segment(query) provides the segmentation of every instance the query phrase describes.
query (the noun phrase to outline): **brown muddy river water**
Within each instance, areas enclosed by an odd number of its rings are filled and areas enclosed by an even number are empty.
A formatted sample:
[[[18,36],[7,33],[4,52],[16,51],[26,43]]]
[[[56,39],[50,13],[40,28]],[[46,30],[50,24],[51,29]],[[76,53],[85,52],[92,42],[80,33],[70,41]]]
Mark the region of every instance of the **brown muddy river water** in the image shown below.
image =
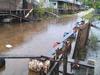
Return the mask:
[[[65,32],[70,32],[72,29],[75,23],[76,17],[71,18],[69,17],[61,19],[57,20],[54,20],[56,19],[46,21],[34,22],[18,24],[1,24],[0,27],[0,55],[11,56],[25,56],[23,55],[28,56],[35,56],[48,55],[48,50],[52,49],[53,44],[57,41],[61,41],[63,38],[64,31]],[[6,64],[4,69],[0,70],[0,75],[37,75],[34,73],[30,73],[28,69],[28,63],[29,59],[6,59]],[[7,48],[6,45],[8,45],[9,43],[12,47],[11,48]]]

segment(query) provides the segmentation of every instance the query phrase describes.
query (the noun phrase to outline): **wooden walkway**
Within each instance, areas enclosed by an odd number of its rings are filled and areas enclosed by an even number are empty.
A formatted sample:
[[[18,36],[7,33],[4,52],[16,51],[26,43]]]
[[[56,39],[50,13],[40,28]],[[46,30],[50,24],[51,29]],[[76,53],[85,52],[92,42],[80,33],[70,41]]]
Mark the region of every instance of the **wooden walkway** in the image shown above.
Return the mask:
[[[88,61],[79,61],[78,64],[84,66],[91,68],[94,68],[95,66],[96,65],[92,65],[88,64]],[[75,60],[73,59],[68,59],[68,62],[73,63],[75,63]]]
[[[78,35],[79,35],[79,31],[76,33],[77,36],[76,37],[75,41],[74,41],[71,43],[71,50],[70,50],[70,53],[68,54],[66,63],[62,63],[60,64],[60,72],[62,72],[64,75],[67,75],[64,73],[64,69],[63,69],[64,68],[64,64],[66,64],[67,63],[67,65],[66,65],[67,68],[66,71],[68,74],[73,75],[74,73],[72,69],[72,65],[70,65],[76,63],[75,59],[73,59],[73,56],[76,49],[75,48],[76,47],[76,43],[79,42],[77,40],[79,38]],[[79,59],[77,63],[81,66],[84,66],[88,68],[94,68],[96,66],[93,65],[88,63],[88,61],[85,60],[85,61],[80,61]],[[52,75],[50,74],[55,69],[55,67],[57,67],[57,65],[58,63],[56,62],[47,75]],[[62,41],[67,40],[69,36],[70,37],[73,34],[73,32],[70,32]],[[89,26],[87,26],[88,24],[87,23],[85,24],[83,26],[81,26],[81,29]],[[59,58],[57,61],[59,62],[59,61],[62,61],[60,60],[61,58]],[[62,55],[62,59],[64,60],[63,55]],[[81,38],[81,40],[84,38]],[[87,37],[87,35],[86,36]],[[88,32],[87,32],[88,33]],[[58,47],[59,48],[59,47]],[[52,71],[51,71],[52,70]],[[62,71],[63,70],[63,71]]]
[[[13,55],[9,56],[2,56],[1,54],[0,58],[9,59],[23,59],[32,58],[33,59],[42,58],[42,56],[38,57],[32,56],[11,56]]]
[[[21,54],[17,55],[13,54],[15,55],[10,54],[12,55],[4,54],[0,54],[0,58],[9,59],[25,59],[30,58],[34,59],[41,58],[49,58],[45,56],[39,56],[27,55],[19,55]]]
[[[33,9],[19,9],[17,10],[0,10],[0,17],[4,18],[5,20],[5,17],[11,17],[15,19],[15,17],[17,21],[18,19],[20,22],[23,21],[31,21],[32,19],[30,17],[31,12],[32,14]]]

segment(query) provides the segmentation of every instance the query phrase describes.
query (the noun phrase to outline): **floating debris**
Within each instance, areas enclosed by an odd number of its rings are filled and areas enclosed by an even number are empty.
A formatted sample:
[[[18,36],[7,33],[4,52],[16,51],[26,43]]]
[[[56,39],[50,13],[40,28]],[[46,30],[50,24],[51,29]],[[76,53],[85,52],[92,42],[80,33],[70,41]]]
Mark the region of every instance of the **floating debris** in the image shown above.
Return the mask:
[[[33,71],[38,72],[42,70],[45,72],[43,73],[47,73],[47,72],[50,66],[50,60],[40,61],[42,60],[32,59],[29,63],[29,69]]]
[[[7,48],[11,48],[14,47],[10,44],[7,44],[6,46]]]

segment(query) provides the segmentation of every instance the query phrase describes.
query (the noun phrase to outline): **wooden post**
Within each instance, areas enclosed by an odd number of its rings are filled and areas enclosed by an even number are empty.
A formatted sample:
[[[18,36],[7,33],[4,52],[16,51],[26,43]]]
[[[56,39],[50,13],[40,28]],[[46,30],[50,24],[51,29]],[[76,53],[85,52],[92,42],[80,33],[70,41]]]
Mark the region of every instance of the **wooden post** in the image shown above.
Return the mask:
[[[55,75],[59,75],[59,61],[55,68]],[[56,58],[55,59],[57,60],[59,56],[59,49],[57,49],[56,54]]]
[[[29,8],[28,7],[28,4],[26,0],[23,0],[22,8],[25,9]]]
[[[87,26],[87,31],[86,36],[85,45],[86,45],[88,40],[90,28],[91,24],[89,22]]]
[[[20,24],[22,21],[21,14],[21,10],[19,10],[20,14]]]
[[[55,62],[54,61],[50,61],[50,68],[49,68],[50,70],[53,66]],[[52,72],[48,75],[54,75],[54,71],[55,70],[51,71]]]
[[[23,13],[24,14],[23,17],[25,17],[26,11],[24,8]]]
[[[55,69],[55,74],[58,75],[59,75],[59,61]]]
[[[86,71],[86,75],[90,74],[89,73],[89,68],[87,68]]]
[[[22,9],[22,14],[23,16],[22,17],[26,16],[25,15],[25,9],[29,8],[28,7],[28,2],[25,0],[23,0]]]
[[[63,56],[63,75],[67,75],[67,53],[64,53]]]

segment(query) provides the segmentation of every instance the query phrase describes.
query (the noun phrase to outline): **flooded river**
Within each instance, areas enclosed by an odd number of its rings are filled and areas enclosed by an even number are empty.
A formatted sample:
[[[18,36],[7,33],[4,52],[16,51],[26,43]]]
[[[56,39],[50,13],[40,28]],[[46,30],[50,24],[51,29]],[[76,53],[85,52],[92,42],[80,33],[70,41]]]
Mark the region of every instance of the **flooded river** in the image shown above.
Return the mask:
[[[54,42],[58,41],[62,41],[64,32],[70,32],[72,29],[76,21],[75,22],[76,18],[77,17],[67,17],[67,18],[56,20],[55,19],[46,21],[34,22],[18,24],[6,24],[0,25],[0,55],[11,56],[35,56],[48,55],[48,50],[51,50],[54,43]],[[0,75],[29,75],[33,74],[31,75],[35,75],[37,74],[29,73],[28,67],[28,63],[29,59],[6,59],[6,63],[5,68],[0,71]],[[9,48],[7,47],[7,45],[11,45],[13,47]]]

